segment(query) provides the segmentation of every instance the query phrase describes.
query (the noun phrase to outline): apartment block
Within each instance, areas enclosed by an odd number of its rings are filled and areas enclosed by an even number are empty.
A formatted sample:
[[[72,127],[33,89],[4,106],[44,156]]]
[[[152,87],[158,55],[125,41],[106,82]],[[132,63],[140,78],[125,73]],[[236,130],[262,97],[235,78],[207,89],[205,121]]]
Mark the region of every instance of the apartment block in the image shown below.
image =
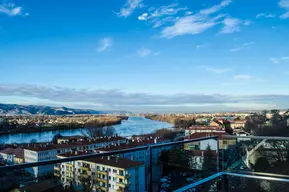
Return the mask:
[[[146,187],[145,172],[145,163],[124,158],[108,156],[106,157],[97,157],[71,162],[61,163],[56,165],[54,169],[55,170],[54,175],[60,179],[64,185],[73,185],[80,190],[85,187],[89,187],[91,191],[112,192],[132,191],[137,192],[144,192]],[[66,153],[57,155],[58,158],[64,158],[81,155],[87,154],[87,152],[70,152]]]
[[[91,151],[96,149],[102,147],[115,144],[121,144],[126,142],[126,138],[117,136],[112,136],[114,137],[106,137],[95,139],[83,139],[72,142],[66,142],[59,144],[54,144],[50,143],[44,144],[30,144],[26,147],[24,149],[24,156],[25,162],[29,163],[30,162],[36,162],[49,160],[56,159],[56,155],[59,154],[71,151],[86,151],[90,150]],[[36,167],[28,169],[26,170],[35,176],[36,177],[48,174],[52,174],[53,172],[53,165],[45,165],[47,166]]]

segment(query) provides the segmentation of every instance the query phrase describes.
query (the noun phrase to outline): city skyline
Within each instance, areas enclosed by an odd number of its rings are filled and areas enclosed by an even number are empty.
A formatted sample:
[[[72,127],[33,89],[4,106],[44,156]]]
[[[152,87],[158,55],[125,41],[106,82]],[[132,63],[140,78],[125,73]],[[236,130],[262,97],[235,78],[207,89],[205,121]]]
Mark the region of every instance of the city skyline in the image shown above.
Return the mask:
[[[1,73],[0,88],[0,103],[26,104],[60,106],[105,110],[150,111],[220,111],[281,108],[289,108],[288,76],[289,72],[289,38],[288,34],[289,24],[289,0],[248,1],[232,0],[222,0],[192,2],[188,0],[170,1],[135,0],[103,1],[87,1],[79,3],[72,3],[66,0],[60,2],[55,0],[39,2],[0,0],[0,69]]]

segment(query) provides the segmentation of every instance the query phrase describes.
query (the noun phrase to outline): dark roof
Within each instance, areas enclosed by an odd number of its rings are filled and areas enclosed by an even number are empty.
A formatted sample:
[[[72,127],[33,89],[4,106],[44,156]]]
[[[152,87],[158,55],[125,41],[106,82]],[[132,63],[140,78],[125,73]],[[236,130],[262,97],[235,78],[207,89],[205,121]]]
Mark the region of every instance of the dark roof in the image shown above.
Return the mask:
[[[76,135],[72,136],[62,136],[56,139],[65,139],[69,140],[78,139],[86,139],[87,137],[80,135]]]
[[[143,162],[141,162],[128,159],[124,158],[115,157],[109,156],[111,157],[94,157],[86,160],[84,161],[96,163],[99,164],[101,164],[109,166],[121,168],[126,169],[128,168],[140,166],[146,164]]]
[[[136,167],[144,164],[144,162],[141,162],[128,159],[124,158],[115,157],[111,156],[107,156],[105,157],[94,157],[82,160],[83,161],[89,162],[106,165],[109,166],[121,168],[125,169],[133,167]],[[77,151],[79,152],[69,152],[57,155],[58,159],[60,157],[70,157],[83,155],[88,154],[92,154],[92,152],[81,152]]]
[[[124,149],[128,149],[137,147],[141,146],[145,146],[150,144],[154,144],[154,139],[146,139],[144,140],[136,140],[132,141],[132,140],[129,141],[125,144],[115,145],[115,146],[113,145],[100,148],[96,149],[99,151],[112,151]],[[159,143],[165,142],[167,141],[171,141],[167,139],[157,139],[156,142]]]
[[[8,154],[11,155],[15,155],[15,157],[20,158],[24,158],[24,150],[20,148],[7,148],[5,149],[0,151],[0,153]]]
[[[223,128],[216,126],[192,126],[187,129],[189,130],[225,130]]]
[[[114,137],[97,138],[99,139],[91,140],[87,140],[71,142],[60,144],[50,144],[52,143],[46,144],[30,144],[30,145],[25,147],[25,149],[26,149],[34,151],[43,151],[57,149],[61,149],[77,147],[82,146],[94,144],[110,142],[115,142],[121,140],[126,140],[126,138],[118,136],[112,136]]]
[[[224,140],[223,137],[224,136],[230,135],[228,133],[224,132],[203,132],[201,133],[197,132],[190,135],[191,136],[186,136],[186,139],[195,139],[204,137],[208,137],[217,136],[219,140]],[[233,139],[234,141],[234,138],[224,138],[227,140]]]

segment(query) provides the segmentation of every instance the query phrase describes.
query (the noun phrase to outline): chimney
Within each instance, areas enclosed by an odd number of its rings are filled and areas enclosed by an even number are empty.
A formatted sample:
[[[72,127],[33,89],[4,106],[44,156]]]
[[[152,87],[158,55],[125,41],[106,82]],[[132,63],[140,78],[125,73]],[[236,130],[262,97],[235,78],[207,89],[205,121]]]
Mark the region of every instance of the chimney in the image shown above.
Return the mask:
[[[107,156],[107,160],[110,160],[110,156]]]
[[[157,138],[155,138],[154,141],[155,145],[157,142]]]

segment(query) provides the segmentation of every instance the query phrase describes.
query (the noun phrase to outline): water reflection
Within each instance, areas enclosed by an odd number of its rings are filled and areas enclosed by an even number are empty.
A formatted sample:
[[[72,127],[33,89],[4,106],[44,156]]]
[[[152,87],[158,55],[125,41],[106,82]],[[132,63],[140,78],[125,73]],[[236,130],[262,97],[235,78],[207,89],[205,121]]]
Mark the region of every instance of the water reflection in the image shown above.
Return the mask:
[[[148,133],[152,132],[158,129],[165,128],[170,128],[174,125],[164,122],[150,120],[142,117],[131,117],[127,120],[123,120],[121,125],[115,125],[114,127],[116,131],[119,135],[126,136],[137,134],[141,134]],[[5,136],[0,136],[0,141],[7,143],[27,143],[34,139],[38,142],[50,142],[55,134],[60,133],[60,134],[65,136],[76,135],[82,135],[86,131],[82,129],[74,129],[72,130],[50,131],[44,132],[30,133],[26,133],[12,134]]]

